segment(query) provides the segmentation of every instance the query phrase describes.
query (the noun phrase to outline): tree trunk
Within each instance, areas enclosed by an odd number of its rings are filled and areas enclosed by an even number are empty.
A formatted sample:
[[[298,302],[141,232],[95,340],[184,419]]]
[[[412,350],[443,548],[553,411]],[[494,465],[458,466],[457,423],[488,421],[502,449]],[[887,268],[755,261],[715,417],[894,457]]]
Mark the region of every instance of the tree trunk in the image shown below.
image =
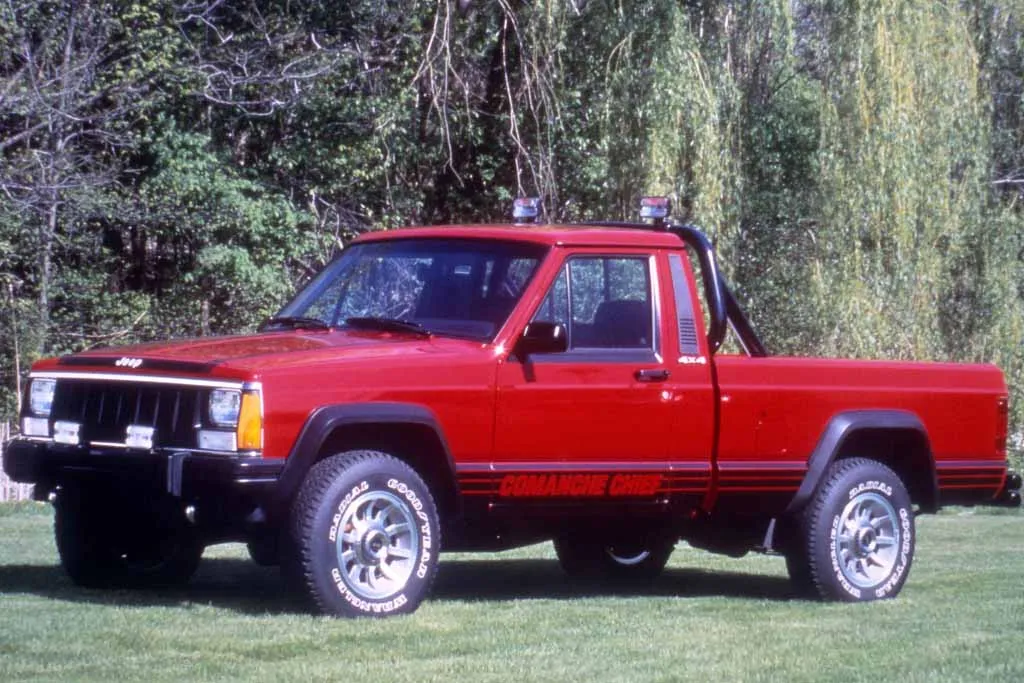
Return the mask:
[[[201,306],[201,327],[200,336],[210,336],[210,307],[209,300],[203,299]]]
[[[20,361],[20,347],[18,335],[17,304],[14,294],[14,284],[9,281],[8,286],[9,297],[11,308],[11,318],[15,387],[16,415],[21,415],[22,401],[21,366]]]
[[[39,267],[40,272],[38,300],[40,329],[39,348],[40,353],[44,355],[49,345],[50,303],[50,285],[52,273],[52,250],[58,222],[58,202],[57,191],[53,190],[50,205],[47,209],[47,214],[40,241]]]

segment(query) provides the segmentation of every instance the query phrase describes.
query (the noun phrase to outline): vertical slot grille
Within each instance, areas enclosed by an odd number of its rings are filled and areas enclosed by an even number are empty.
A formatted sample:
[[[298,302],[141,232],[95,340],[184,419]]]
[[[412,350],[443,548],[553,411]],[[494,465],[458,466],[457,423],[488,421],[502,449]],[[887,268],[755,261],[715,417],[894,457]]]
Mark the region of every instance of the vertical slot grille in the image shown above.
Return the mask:
[[[75,421],[82,425],[82,443],[124,443],[128,424],[154,427],[154,447],[181,448],[194,448],[196,439],[194,426],[205,390],[191,387],[73,380],[58,380],[51,419]]]

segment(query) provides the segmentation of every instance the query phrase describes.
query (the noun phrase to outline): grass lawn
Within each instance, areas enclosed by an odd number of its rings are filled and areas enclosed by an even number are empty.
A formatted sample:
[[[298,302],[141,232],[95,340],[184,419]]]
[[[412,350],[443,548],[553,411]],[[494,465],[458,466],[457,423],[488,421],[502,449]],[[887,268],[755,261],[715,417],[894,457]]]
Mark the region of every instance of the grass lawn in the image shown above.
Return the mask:
[[[897,600],[863,605],[825,604],[792,599],[781,558],[751,556],[735,561],[679,546],[665,574],[650,587],[631,593],[601,593],[572,585],[559,571],[550,544],[497,555],[445,555],[433,596],[415,615],[385,620],[340,621],[298,612],[283,590],[276,571],[250,563],[242,546],[209,548],[194,582],[184,589],[161,593],[83,590],[71,586],[57,565],[48,505],[0,505],[0,680],[229,680],[250,679],[320,681],[604,681],[1014,681],[1024,677],[1024,514],[954,511],[918,519],[918,552],[907,587]]]

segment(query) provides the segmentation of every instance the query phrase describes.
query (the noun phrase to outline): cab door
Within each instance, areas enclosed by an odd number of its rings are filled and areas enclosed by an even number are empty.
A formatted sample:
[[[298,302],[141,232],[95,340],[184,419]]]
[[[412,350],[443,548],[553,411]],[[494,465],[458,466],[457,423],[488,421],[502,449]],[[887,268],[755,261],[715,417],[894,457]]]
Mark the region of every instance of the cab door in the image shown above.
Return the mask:
[[[657,498],[679,489],[679,465],[686,466],[674,437],[680,425],[677,417],[683,398],[676,388],[687,373],[703,373],[694,365],[679,365],[676,337],[666,338],[667,321],[675,318],[675,306],[664,301],[663,290],[672,291],[667,259],[653,250],[581,250],[568,255],[531,320],[561,323],[568,334],[568,350],[558,353],[534,354],[522,359],[513,354],[498,369],[496,422],[492,469],[497,478],[496,497]],[[690,445],[701,454],[701,469],[689,482],[702,492],[706,483],[711,443]]]

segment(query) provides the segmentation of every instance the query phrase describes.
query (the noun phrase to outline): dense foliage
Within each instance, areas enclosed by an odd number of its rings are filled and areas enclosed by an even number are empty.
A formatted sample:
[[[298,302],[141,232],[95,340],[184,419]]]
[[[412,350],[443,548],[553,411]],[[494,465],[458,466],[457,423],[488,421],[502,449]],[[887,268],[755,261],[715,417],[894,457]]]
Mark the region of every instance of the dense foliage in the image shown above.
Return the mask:
[[[2,0],[0,14],[0,356],[5,414],[14,407],[17,381],[33,358],[102,344],[249,329],[359,231],[409,224],[502,219],[512,195],[542,193],[550,219],[625,218],[643,193],[670,193],[684,214],[710,231],[746,307],[773,350],[790,353],[991,361],[1001,364],[1015,393],[1015,422],[1024,424],[1024,223],[1018,203],[1023,182],[1024,6],[1017,0],[755,0],[499,0],[310,0],[287,3],[213,0]]]

